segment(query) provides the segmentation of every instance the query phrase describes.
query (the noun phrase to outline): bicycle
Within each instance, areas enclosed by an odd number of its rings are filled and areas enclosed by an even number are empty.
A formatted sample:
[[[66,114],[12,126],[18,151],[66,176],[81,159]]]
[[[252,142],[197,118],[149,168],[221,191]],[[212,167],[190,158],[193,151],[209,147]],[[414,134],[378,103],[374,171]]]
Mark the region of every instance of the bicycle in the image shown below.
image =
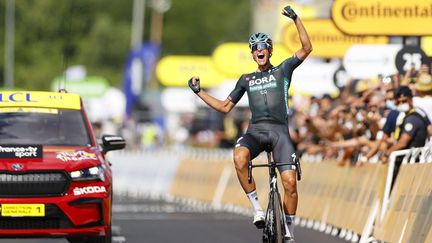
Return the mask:
[[[265,224],[263,228],[263,238],[262,236],[263,243],[284,243],[284,237],[286,233],[285,228],[285,218],[284,213],[282,207],[282,203],[277,183],[277,176],[276,167],[284,165],[295,165],[297,172],[297,180],[300,181],[301,179],[301,170],[299,160],[295,159],[294,163],[278,163],[272,160],[272,149],[270,145],[268,145],[265,150],[267,154],[268,162],[267,164],[259,164],[253,165],[252,160],[248,162],[248,182],[251,183],[252,181],[252,169],[256,167],[269,167],[269,181],[270,187],[268,204],[266,212],[265,220]]]

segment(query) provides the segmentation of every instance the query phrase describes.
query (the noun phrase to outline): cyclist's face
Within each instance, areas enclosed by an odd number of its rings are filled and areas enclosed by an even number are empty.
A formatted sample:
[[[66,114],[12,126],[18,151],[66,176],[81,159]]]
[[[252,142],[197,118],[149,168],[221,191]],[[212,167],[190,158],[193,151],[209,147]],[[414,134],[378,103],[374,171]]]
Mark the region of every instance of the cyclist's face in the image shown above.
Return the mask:
[[[269,61],[270,56],[272,52],[272,48],[266,45],[256,45],[252,46],[252,51],[251,51],[253,58],[258,65],[266,65]]]

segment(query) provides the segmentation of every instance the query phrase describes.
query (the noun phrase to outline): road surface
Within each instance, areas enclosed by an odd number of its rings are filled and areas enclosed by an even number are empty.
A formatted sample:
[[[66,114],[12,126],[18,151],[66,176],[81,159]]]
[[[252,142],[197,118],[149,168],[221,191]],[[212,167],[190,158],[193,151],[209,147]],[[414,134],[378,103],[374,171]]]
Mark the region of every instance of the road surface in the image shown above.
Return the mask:
[[[261,230],[256,229],[252,222],[252,217],[228,212],[216,212],[209,210],[197,209],[193,206],[160,200],[148,200],[115,197],[114,201],[113,214],[113,243],[165,243],[169,242],[180,243],[246,243],[261,243]],[[302,227],[295,227],[296,243],[347,243],[348,241],[309,229]],[[0,239],[0,243],[66,243],[66,239]]]

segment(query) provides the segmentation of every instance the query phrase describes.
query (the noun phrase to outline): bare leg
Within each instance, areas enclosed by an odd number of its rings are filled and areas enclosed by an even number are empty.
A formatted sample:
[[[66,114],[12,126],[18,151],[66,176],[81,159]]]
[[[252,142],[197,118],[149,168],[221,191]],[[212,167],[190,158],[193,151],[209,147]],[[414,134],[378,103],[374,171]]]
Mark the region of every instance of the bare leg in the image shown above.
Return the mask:
[[[294,218],[296,213],[298,198],[296,180],[296,171],[292,170],[287,170],[281,173],[282,182],[284,189],[284,201],[283,205],[286,218],[286,223],[285,227],[286,231],[286,236],[289,240],[294,238]]]
[[[289,215],[295,215],[296,213],[298,198],[297,190],[296,171],[294,170],[286,170],[281,173],[282,185],[283,183],[284,191],[284,198],[283,202],[284,212]]]
[[[250,184],[248,181],[248,162],[250,159],[250,153],[248,149],[244,147],[237,147],[234,151],[234,160],[237,176],[239,181],[241,185],[252,205],[255,210],[253,223],[254,223],[256,227],[260,229],[264,227],[265,223],[264,221],[265,215],[260,204],[256,190],[256,185],[254,179]]]
[[[248,193],[253,191],[256,189],[256,185],[254,179],[249,185],[248,178],[248,162],[250,159],[250,154],[249,150],[245,147],[236,147],[234,151],[234,162],[237,175],[239,181],[245,193]]]

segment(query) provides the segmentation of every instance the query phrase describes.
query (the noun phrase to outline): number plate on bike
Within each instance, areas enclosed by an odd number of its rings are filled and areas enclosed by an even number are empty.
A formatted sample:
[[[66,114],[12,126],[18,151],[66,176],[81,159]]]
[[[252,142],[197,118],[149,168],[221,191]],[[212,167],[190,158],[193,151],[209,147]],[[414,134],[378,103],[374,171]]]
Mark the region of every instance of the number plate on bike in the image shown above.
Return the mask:
[[[1,216],[23,217],[32,217],[36,216],[41,217],[45,216],[45,205],[43,204],[1,204],[0,206]]]

